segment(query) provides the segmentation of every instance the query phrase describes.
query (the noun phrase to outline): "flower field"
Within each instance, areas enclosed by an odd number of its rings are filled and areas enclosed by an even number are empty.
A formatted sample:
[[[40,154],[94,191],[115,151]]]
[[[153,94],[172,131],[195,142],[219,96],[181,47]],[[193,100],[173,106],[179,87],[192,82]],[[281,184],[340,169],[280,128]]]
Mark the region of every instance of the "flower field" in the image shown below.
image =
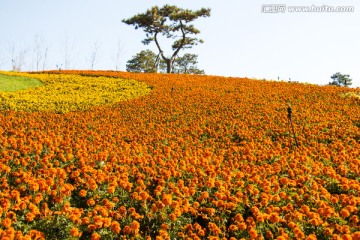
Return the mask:
[[[360,99],[356,95],[356,90],[330,86],[322,87],[311,85],[224,77],[165,74],[141,74],[105,71],[55,71],[43,73],[20,73],[45,82],[44,86],[12,93],[0,93],[1,106],[6,106],[0,112],[0,239],[360,239]],[[300,147],[296,146],[287,121],[287,103],[292,105],[293,123]],[[77,85],[70,89],[82,90],[80,95],[66,88],[69,83]],[[122,84],[131,85],[130,95]],[[120,97],[124,93],[133,99]],[[33,93],[42,90],[42,95]]]
[[[26,90],[14,92],[0,92],[0,105],[3,109],[19,111],[43,111],[61,113],[78,110],[86,110],[94,106],[103,105],[110,105],[117,102],[147,94],[151,90],[143,83],[129,79],[126,80],[117,78],[97,77],[74,75],[50,74],[34,74],[24,73],[0,72],[0,74],[40,79],[44,85],[34,88],[29,88]]]

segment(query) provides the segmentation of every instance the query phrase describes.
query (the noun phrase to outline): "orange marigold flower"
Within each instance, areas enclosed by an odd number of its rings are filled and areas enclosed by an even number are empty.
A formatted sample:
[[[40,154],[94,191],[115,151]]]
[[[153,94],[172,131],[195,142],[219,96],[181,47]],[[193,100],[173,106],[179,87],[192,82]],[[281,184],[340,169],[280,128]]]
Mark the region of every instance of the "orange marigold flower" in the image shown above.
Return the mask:
[[[209,222],[208,226],[209,230],[215,234],[216,235],[220,234],[221,232],[220,228],[214,223],[213,222]]]
[[[344,208],[340,211],[340,215],[344,218],[346,218],[350,216],[350,214],[348,210]]]
[[[278,223],[280,220],[280,218],[278,214],[273,212],[274,213],[271,213],[269,218],[270,222],[274,223]]]
[[[30,212],[26,214],[26,220],[29,222],[33,221],[35,217],[36,216],[32,213]]]
[[[312,234],[307,237],[306,236],[306,240],[317,240],[317,238],[315,234]]]
[[[100,240],[101,239],[101,235],[100,235],[96,232],[94,232],[91,236],[91,240]]]
[[[232,225],[229,226],[229,231],[237,231],[238,229],[238,227],[237,226],[232,224]]]
[[[189,195],[191,195],[191,196],[195,194],[196,193],[196,189],[193,187],[192,186],[189,190]]]
[[[276,202],[279,202],[281,199],[279,195],[274,195],[276,196],[273,196],[272,200]]]
[[[121,206],[119,209],[119,213],[124,214],[127,212],[127,211],[125,206]]]
[[[173,221],[175,221],[177,218],[175,214],[174,213],[170,213],[172,214],[169,214],[169,219]]]
[[[179,217],[182,213],[180,209],[179,208],[175,208],[177,209],[174,209],[174,214],[177,216],[175,217]],[[208,215],[213,216],[211,214]]]
[[[70,235],[74,237],[80,237],[81,235],[81,233],[78,228],[75,227],[70,230]]]
[[[266,233],[266,238],[271,239],[274,237],[272,232],[269,230],[267,230]]]
[[[248,227],[247,226],[245,222],[241,222],[243,223],[239,223],[238,226],[240,230],[244,230]]]
[[[200,205],[200,203],[198,202],[194,202],[193,205],[194,208],[198,208]]]
[[[147,192],[143,191],[141,193],[140,191],[140,195],[139,193],[141,199],[144,201],[148,199],[149,195]]]
[[[360,240],[360,231],[356,231],[358,232],[355,232],[351,235],[354,240]]]
[[[309,223],[314,226],[316,226],[320,225],[321,221],[320,223],[319,219],[314,218],[310,220]]]
[[[305,236],[305,235],[302,230],[298,227],[295,227],[294,229],[294,233],[297,238],[303,239]]]
[[[338,197],[332,196],[331,199],[330,199],[332,203],[338,203],[339,199]]]
[[[260,223],[264,222],[266,217],[265,214],[258,214],[256,217],[256,221]]]
[[[91,232],[97,229],[99,227],[95,224],[89,224],[88,227],[88,231]]]
[[[119,234],[121,230],[121,228],[119,222],[115,221],[112,222],[110,227],[113,232],[117,234]]]
[[[170,194],[163,194],[162,201],[165,205],[170,206],[172,202],[172,195]]]
[[[92,198],[87,200],[87,204],[90,206],[94,206],[95,204],[94,198],[93,200]]]
[[[103,225],[103,227],[106,228],[111,226],[111,220],[113,219],[109,218],[104,218],[102,219]]]
[[[9,228],[11,226],[12,222],[10,218],[5,218],[2,222],[2,226],[6,228]]]
[[[359,221],[359,217],[355,215],[353,215],[350,219],[350,221],[354,223],[358,223]]]
[[[87,193],[87,191],[83,189],[81,191],[80,189],[79,196],[82,197],[86,197]]]
[[[351,232],[350,229],[351,228],[347,225],[343,225],[342,228],[341,232],[344,234],[346,233],[347,234]]]
[[[288,225],[291,229],[295,229],[293,228],[297,227],[296,223],[295,223],[291,221],[291,222],[288,223]]]
[[[235,221],[239,222],[243,222],[244,220],[241,214],[237,213],[239,214],[236,214],[234,218],[235,218]]]
[[[138,230],[140,227],[140,223],[138,221],[134,220],[133,221],[130,226],[132,230]]]
[[[112,186],[108,187],[107,191],[109,194],[113,194],[115,192],[116,188],[115,186]]]
[[[81,221],[82,224],[84,225],[88,225],[90,223],[90,219],[88,217],[84,217]]]
[[[79,215],[77,214],[71,214],[69,218],[70,220],[77,224],[81,222],[79,218]]]
[[[287,195],[285,192],[280,192],[279,194],[280,198],[285,199]]]
[[[132,230],[129,226],[125,226],[122,230],[122,232],[125,236],[126,235],[130,234]]]
[[[157,206],[155,205],[157,204],[152,204],[151,209],[152,212],[156,213],[158,210]]]
[[[333,233],[334,229],[332,229],[328,227],[324,229],[324,234],[328,236],[331,236]]]
[[[352,236],[349,234],[344,234],[343,236],[342,234],[342,239],[345,240],[353,240]]]
[[[169,225],[165,223],[164,223],[162,224],[161,224],[160,228],[162,229],[166,229],[164,230],[170,229]]]
[[[34,231],[33,229],[29,231],[29,236],[30,234],[31,239],[35,239],[44,240],[45,238],[45,234],[42,232],[35,230]]]
[[[207,192],[202,192],[201,197],[199,198],[203,199],[207,199],[209,197],[209,193]]]
[[[249,234],[252,238],[256,238],[258,235],[257,231],[253,228],[250,228],[248,232]]]
[[[89,188],[94,191],[95,190],[99,187],[98,186],[96,183],[91,183]]]
[[[6,217],[11,219],[12,221],[16,221],[17,217],[16,213],[12,211],[9,211],[6,215]]]
[[[156,237],[157,240],[159,236],[160,237],[162,237],[158,239],[162,239],[168,239],[168,235],[169,236],[167,231],[162,229],[160,229],[159,231],[159,235],[161,235]]]
[[[198,235],[201,237],[204,237],[206,233],[205,232],[205,231],[201,229],[201,230],[198,231]]]

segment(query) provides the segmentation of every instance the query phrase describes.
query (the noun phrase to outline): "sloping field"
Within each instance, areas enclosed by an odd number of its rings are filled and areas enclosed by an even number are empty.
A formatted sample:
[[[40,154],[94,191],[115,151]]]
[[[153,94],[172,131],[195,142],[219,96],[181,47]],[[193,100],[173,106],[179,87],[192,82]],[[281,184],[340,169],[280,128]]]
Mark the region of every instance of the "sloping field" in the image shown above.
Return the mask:
[[[0,72],[0,91],[3,92],[10,92],[14,91],[23,90],[32,87],[37,87],[42,85],[42,84],[39,80],[35,79],[18,77],[17,76],[3,75]]]
[[[61,114],[37,110],[27,112],[11,110],[0,111],[0,206],[1,239],[18,237],[57,239],[251,239],[360,239],[360,174],[360,99],[355,97],[344,97],[344,92],[356,91],[342,88],[208,76],[152,74],[136,74],[113,72],[68,71],[56,76],[66,79],[68,75],[93,77],[97,76],[138,80],[153,89],[146,95],[101,106],[92,106],[85,111],[78,109]],[[287,104],[292,104],[293,122],[299,146],[295,145],[287,120]]]
[[[24,85],[28,82],[36,80],[40,80],[40,86],[36,88],[30,87],[23,91],[9,92],[2,92],[0,87],[0,107],[7,110],[24,111],[28,112],[39,111],[62,113],[73,111],[83,111],[95,106],[109,106],[116,102],[134,98],[144,95],[150,92],[150,88],[143,83],[136,80],[104,77],[97,77],[74,75],[24,73],[6,72],[0,72],[4,76],[10,79],[16,79],[20,86]]]

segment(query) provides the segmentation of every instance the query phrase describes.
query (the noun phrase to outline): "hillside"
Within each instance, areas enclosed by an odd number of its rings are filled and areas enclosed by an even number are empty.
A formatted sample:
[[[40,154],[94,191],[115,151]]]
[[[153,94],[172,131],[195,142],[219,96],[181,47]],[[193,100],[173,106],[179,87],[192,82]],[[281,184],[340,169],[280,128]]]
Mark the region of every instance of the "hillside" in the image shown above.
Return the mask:
[[[124,99],[111,98],[123,90],[113,87],[89,92],[100,97],[96,104],[90,104],[92,98],[78,108],[71,107],[82,101],[82,97],[67,102],[62,111],[56,111],[51,101],[58,93],[50,94],[49,86],[38,95],[48,93],[50,106],[45,102],[38,108],[29,108],[25,95],[31,89],[10,93],[0,93],[0,101],[4,106],[13,100],[12,108],[3,107],[0,113],[0,172],[1,178],[0,206],[1,239],[23,236],[51,239],[109,239],[129,238],[140,239],[200,239],[306,239],[360,239],[359,207],[360,201],[360,98],[345,97],[343,93],[356,90],[335,87],[212,76],[149,74],[97,71],[52,71],[54,72],[27,74],[46,83],[47,76],[59,76],[62,80],[85,77],[91,78],[94,87],[107,76],[118,84],[130,81],[141,90]],[[297,148],[288,124],[287,113],[288,104],[292,106],[294,128],[299,144]],[[75,97],[83,90],[77,85],[73,88]]]

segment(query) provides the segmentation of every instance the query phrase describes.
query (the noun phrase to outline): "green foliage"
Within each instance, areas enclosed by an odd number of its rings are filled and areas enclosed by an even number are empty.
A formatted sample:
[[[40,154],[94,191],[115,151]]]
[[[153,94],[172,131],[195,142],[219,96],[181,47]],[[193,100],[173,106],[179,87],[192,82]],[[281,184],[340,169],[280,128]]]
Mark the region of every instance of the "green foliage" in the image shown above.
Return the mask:
[[[147,73],[162,72],[166,72],[167,67],[165,61],[159,58],[155,53],[148,49],[149,50],[144,50],[137,54],[131,59],[127,62],[127,72],[142,72]],[[193,74],[205,74],[204,70],[198,69],[196,64],[197,64],[197,54],[191,54],[187,53],[181,57],[176,58],[174,62],[172,73]]]
[[[191,35],[195,35],[201,32],[190,23],[200,17],[210,17],[210,9],[202,8],[200,10],[194,11],[187,9],[178,8],[177,6],[165,5],[162,7],[155,6],[143,13],[135,15],[131,18],[121,20],[126,24],[135,26],[135,29],[142,28],[146,34],[146,38],[142,42],[147,45],[154,41],[155,42],[161,56],[167,66],[167,73],[171,73],[173,69],[173,62],[181,49],[190,48],[193,46],[203,42],[203,40],[188,36]],[[169,39],[176,39],[172,45],[173,52],[170,57],[166,57],[159,43],[158,38],[161,35]]]
[[[71,237],[69,233],[71,228],[73,227],[73,223],[66,217],[62,215],[58,215],[60,216],[50,217],[46,219],[38,221],[36,221],[36,225],[33,228],[45,233],[46,240],[47,239],[53,239],[55,240],[68,239]]]
[[[342,86],[348,87],[349,86],[352,84],[352,79],[350,79],[350,75],[345,74],[341,74],[339,71],[331,76],[332,82],[329,82],[329,85]]]
[[[179,57],[175,60],[173,72],[177,73],[192,74],[203,74],[205,73],[204,70],[198,69],[197,66],[198,61],[197,60],[198,55],[186,53],[181,57]]]
[[[157,72],[158,66],[157,62],[157,57],[154,52],[148,49],[142,51],[134,56],[133,57],[133,58],[128,61],[127,60],[126,70],[129,72],[141,72],[150,73]]]
[[[2,75],[0,73],[0,91],[9,92],[10,92],[27,89],[27,88],[34,87],[42,86],[43,84],[42,82],[36,79],[29,78],[25,77],[21,77]]]

